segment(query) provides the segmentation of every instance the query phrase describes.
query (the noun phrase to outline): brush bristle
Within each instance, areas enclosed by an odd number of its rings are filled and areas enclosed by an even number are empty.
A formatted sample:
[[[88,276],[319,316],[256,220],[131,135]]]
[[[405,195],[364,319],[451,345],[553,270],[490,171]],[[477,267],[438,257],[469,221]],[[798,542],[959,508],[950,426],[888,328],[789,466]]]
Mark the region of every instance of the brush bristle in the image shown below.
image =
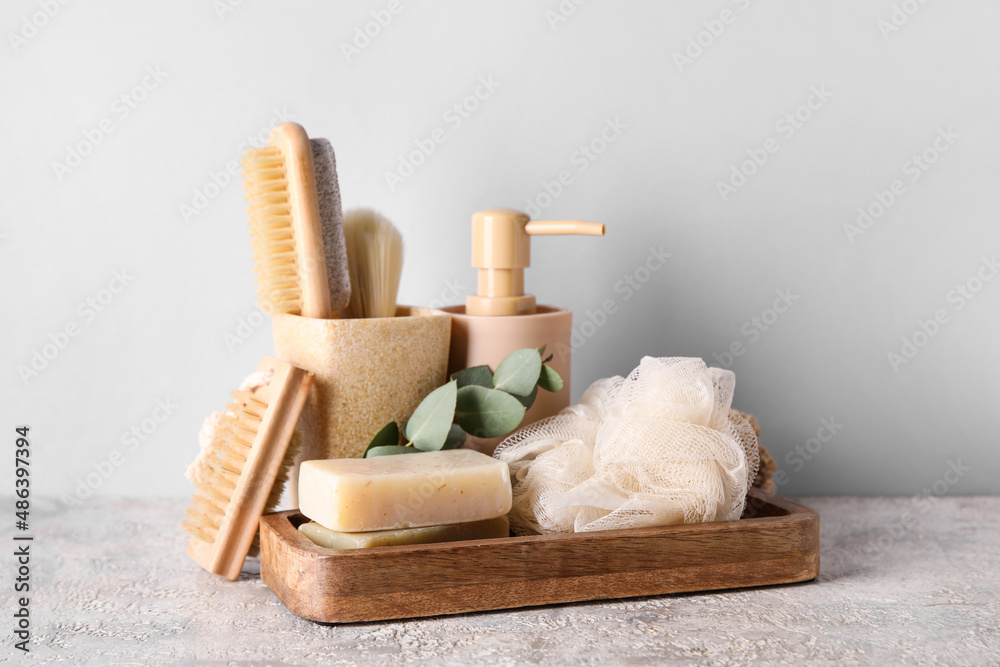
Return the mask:
[[[394,316],[403,263],[403,243],[401,234],[389,220],[372,209],[351,209],[344,214],[344,229],[351,286],[350,303],[347,315],[358,318],[389,317]]]
[[[249,203],[247,210],[258,291],[260,310],[266,313],[299,313],[302,305],[301,285],[299,278],[285,165],[280,150],[272,146],[247,149],[242,163],[246,198]]]
[[[202,474],[203,481],[192,496],[191,506],[187,511],[187,520],[182,524],[184,529],[192,538],[211,543],[219,530],[243,465],[246,461],[262,412],[259,399],[248,396],[249,392],[235,391],[232,395],[234,401],[229,405],[214,436],[211,448],[213,455],[204,463],[205,469]],[[248,403],[247,398],[253,398],[253,403]]]
[[[237,390],[232,393],[233,402],[229,404],[221,419],[209,448],[212,455],[202,464],[201,481],[192,497],[191,504],[187,511],[187,519],[182,525],[185,531],[191,538],[210,543],[214,542],[221,527],[238,481],[246,462],[268,405],[250,390]],[[277,506],[289,476],[289,472],[301,441],[301,436],[296,432],[285,455],[281,469],[268,497],[265,513],[272,511]]]

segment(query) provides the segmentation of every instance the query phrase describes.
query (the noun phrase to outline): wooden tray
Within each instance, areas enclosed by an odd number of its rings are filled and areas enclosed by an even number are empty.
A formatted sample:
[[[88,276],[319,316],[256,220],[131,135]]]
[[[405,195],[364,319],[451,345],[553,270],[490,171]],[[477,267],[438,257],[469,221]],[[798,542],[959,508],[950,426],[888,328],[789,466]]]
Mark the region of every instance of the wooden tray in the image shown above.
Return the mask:
[[[331,550],[317,546],[296,530],[306,519],[295,510],[261,517],[261,577],[287,608],[297,615],[317,622],[339,623],[427,616],[582,601],[802,582],[819,574],[819,517],[816,512],[780,497],[753,488],[748,505],[755,517],[731,522],[550,535],[349,550]]]

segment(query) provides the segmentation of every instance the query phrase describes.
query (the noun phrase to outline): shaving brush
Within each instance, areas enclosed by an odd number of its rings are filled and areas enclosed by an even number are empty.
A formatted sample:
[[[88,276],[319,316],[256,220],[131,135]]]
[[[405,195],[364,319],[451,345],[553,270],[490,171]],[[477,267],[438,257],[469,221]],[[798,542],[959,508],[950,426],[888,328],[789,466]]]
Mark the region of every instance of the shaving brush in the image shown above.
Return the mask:
[[[403,261],[403,243],[401,233],[385,216],[369,208],[356,208],[345,212],[343,225],[351,285],[351,293],[349,305],[341,315],[345,317],[362,318],[394,317]]]

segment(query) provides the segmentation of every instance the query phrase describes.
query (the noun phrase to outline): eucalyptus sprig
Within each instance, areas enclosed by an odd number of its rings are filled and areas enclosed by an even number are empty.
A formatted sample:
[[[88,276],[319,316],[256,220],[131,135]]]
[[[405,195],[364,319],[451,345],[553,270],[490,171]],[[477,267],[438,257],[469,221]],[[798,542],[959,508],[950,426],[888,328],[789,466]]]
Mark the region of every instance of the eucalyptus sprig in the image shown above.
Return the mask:
[[[403,428],[402,433],[395,422],[388,423],[375,435],[364,452],[364,457],[370,457],[459,448],[464,442],[467,434],[487,438],[504,436],[516,429],[535,400],[539,389],[555,393],[563,388],[563,380],[556,371],[546,364],[552,359],[552,354],[543,360],[546,346],[539,348],[527,348],[516,350],[502,360],[495,371],[484,365],[467,368],[452,374],[448,383],[434,390],[421,402]]]

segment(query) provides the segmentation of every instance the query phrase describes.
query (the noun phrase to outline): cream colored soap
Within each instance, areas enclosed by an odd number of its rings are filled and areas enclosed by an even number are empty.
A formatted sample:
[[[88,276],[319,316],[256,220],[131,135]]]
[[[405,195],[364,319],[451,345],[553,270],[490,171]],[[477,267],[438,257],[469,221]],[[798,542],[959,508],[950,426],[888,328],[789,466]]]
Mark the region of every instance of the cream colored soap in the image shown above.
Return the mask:
[[[481,521],[440,526],[351,533],[334,531],[315,522],[299,525],[299,531],[319,546],[332,549],[350,549],[420,544],[509,537],[509,524],[507,515]]]
[[[457,449],[453,450],[376,457],[368,459],[353,458],[306,461],[301,464],[298,485],[299,510],[308,518],[332,530],[342,532],[363,532],[446,525],[494,518],[508,514],[512,503],[511,486],[507,464],[473,450]]]

